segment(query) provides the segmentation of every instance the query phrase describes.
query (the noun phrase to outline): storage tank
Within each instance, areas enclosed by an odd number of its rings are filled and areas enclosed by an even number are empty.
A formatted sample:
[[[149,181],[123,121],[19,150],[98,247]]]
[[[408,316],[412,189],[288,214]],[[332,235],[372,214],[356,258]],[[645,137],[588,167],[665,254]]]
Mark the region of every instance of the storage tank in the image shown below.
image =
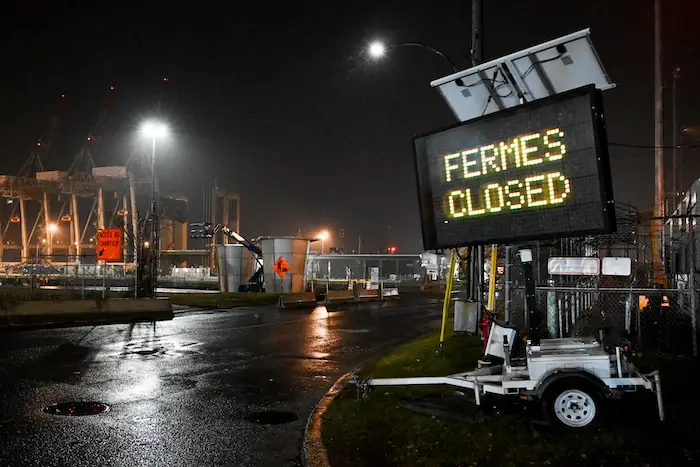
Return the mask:
[[[216,245],[216,254],[219,283],[220,292],[238,292],[241,281],[242,263],[244,247],[238,244],[228,244],[224,245]]]
[[[248,284],[250,279],[260,266],[256,260],[253,254],[246,247],[242,253],[241,272],[241,284]]]
[[[265,291],[275,293],[290,293],[301,292],[305,290],[304,277],[306,262],[311,242],[307,239],[295,237],[269,237],[259,239],[263,256]],[[275,270],[275,265],[282,266]]]

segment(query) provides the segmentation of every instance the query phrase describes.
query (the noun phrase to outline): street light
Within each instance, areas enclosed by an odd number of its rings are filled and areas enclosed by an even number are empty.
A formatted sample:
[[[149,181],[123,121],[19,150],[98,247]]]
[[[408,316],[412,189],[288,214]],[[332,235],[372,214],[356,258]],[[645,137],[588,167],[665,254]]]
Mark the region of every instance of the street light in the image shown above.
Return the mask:
[[[380,41],[376,40],[369,44],[368,50],[369,56],[375,59],[382,58],[386,53],[386,46]]]
[[[158,269],[159,241],[159,226],[157,210],[157,196],[158,198],[156,179],[156,143],[157,139],[166,137],[169,132],[167,125],[161,122],[155,121],[147,121],[142,124],[141,131],[144,136],[151,138],[152,142],[151,165],[151,182],[152,186],[151,201],[151,239],[150,243],[156,251],[152,257],[150,272],[152,293],[155,292]]]
[[[329,238],[330,234],[328,231],[329,230],[325,230],[320,232],[317,236],[317,238],[321,240],[321,254],[325,253],[324,252],[324,247],[325,241]]]
[[[367,54],[374,60],[378,60],[383,58],[392,50],[401,47],[411,47],[423,49],[429,51],[434,54],[440,56],[443,60],[447,62],[455,73],[460,71],[454,62],[446,55],[437,49],[422,43],[416,42],[404,42],[389,46],[379,40],[375,40],[368,45],[367,50]]]

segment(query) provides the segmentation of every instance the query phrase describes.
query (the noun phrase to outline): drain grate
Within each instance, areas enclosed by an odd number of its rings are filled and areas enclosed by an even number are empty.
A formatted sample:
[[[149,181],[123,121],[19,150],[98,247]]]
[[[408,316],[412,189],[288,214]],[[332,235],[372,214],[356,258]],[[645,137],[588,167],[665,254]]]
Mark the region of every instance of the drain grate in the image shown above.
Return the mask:
[[[298,418],[293,412],[270,410],[272,411],[266,411],[254,412],[245,417],[245,420],[254,423],[268,425],[275,425],[289,423],[298,420]]]
[[[50,405],[41,409],[45,413],[54,415],[71,416],[78,416],[95,415],[108,412],[110,408],[109,405],[100,402],[86,401],[75,401],[71,402],[64,402]]]

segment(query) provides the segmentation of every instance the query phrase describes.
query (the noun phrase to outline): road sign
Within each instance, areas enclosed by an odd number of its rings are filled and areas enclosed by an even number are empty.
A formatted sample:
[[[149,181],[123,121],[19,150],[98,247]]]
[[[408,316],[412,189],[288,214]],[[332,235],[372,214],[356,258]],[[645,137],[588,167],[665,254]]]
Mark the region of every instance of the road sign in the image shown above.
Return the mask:
[[[288,273],[291,268],[290,264],[286,260],[285,258],[280,256],[277,260],[273,266],[273,270],[282,278]]]
[[[123,262],[123,233],[121,228],[101,229],[98,233],[97,261],[116,262]]]
[[[548,272],[552,275],[573,275],[596,276],[600,274],[600,261],[598,258],[588,257],[550,257],[548,260]]]
[[[515,243],[546,238],[573,237],[612,232],[615,228],[614,208],[604,120],[600,92],[590,86],[539,100],[468,121],[415,139],[414,144],[424,246],[426,250],[496,243]]]
[[[631,275],[631,258],[625,257],[604,257],[602,261],[602,275],[619,276],[623,276],[627,277]]]

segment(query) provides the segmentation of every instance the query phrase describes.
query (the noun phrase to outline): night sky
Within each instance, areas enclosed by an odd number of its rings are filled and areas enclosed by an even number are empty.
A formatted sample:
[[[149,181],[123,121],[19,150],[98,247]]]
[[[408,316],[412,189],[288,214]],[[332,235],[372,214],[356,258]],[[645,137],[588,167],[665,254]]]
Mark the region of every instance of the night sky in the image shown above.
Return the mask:
[[[134,150],[144,150],[137,131],[140,121],[154,114],[155,102],[163,100],[162,112],[176,133],[159,151],[161,189],[191,197],[191,220],[201,216],[201,189],[214,183],[242,194],[242,233],[247,236],[310,234],[322,228],[345,231],[344,250],[354,250],[360,234],[365,252],[396,244],[400,252],[420,252],[421,242],[411,144],[412,137],[457,121],[429,82],[452,72],[444,61],[422,49],[402,48],[380,62],[367,61],[364,48],[372,39],[424,42],[446,53],[462,68],[469,67],[470,1],[403,2],[55,2],[3,3],[0,12],[0,56],[3,62],[0,86],[0,173],[15,174],[44,130],[63,92],[67,97],[59,135],[44,163],[48,170],[66,170],[106,102],[111,84],[115,86],[97,164],[122,165]],[[606,69],[619,88],[604,93],[610,141],[653,146],[653,1],[628,0],[579,2],[506,0],[484,2],[484,56],[487,60],[588,27]],[[700,125],[700,69],[697,58],[700,53],[700,2],[664,1],[664,65],[666,81],[667,144],[671,144],[671,71],[679,65],[682,77],[678,84],[678,125]],[[616,198],[647,210],[653,203],[653,149],[611,147],[611,160]],[[682,188],[700,176],[700,150],[691,148],[683,153]]]

